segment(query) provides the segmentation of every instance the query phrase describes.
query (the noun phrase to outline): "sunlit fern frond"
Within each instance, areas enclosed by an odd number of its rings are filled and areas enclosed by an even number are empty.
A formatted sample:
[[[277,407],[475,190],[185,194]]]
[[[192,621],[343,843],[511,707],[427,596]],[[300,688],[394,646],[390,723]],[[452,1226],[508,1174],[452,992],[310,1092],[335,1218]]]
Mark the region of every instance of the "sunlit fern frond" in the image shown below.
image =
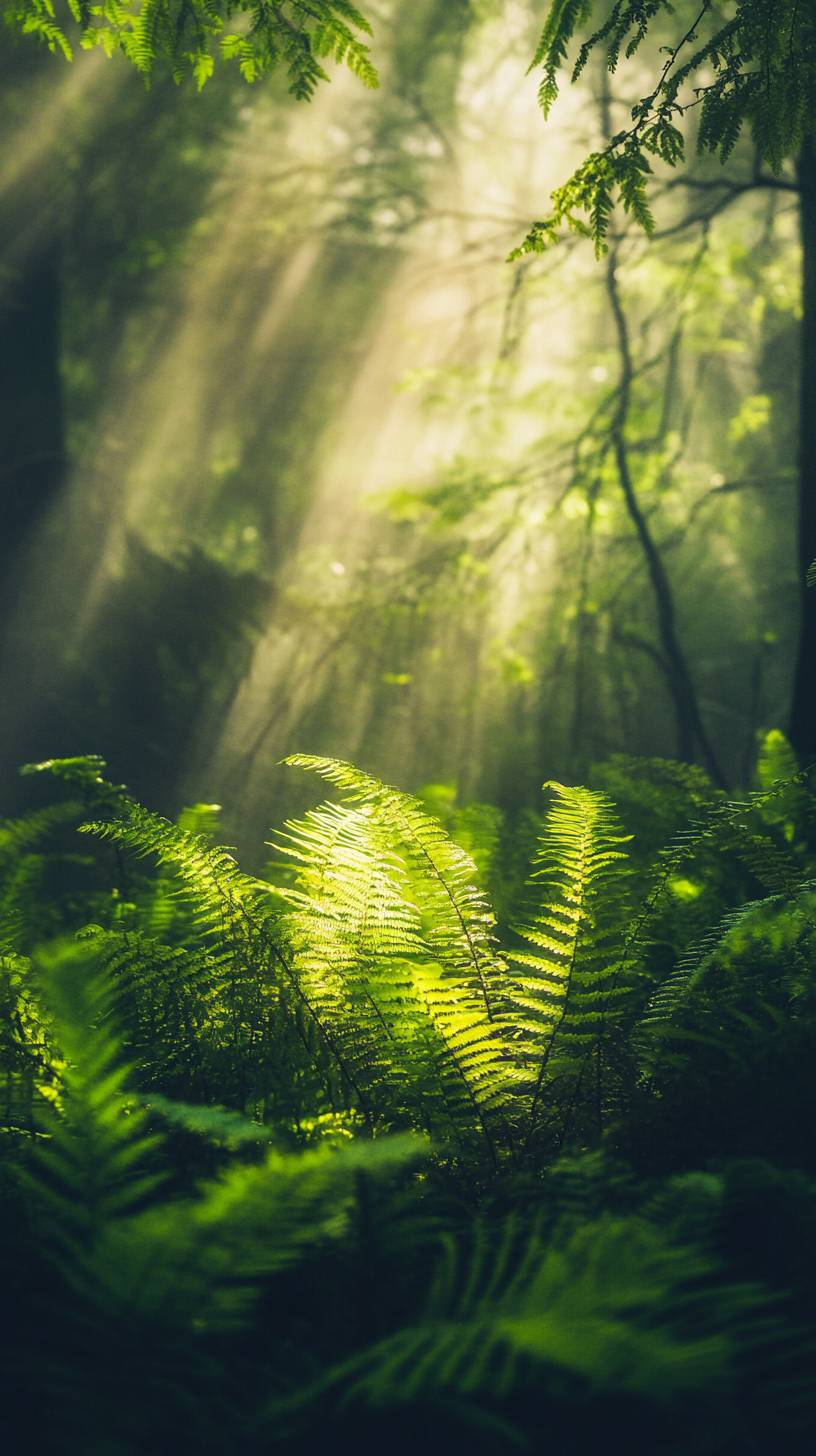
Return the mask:
[[[474,1006],[479,1002],[490,1020],[497,1016],[502,1008],[505,972],[494,942],[494,916],[484,893],[478,888],[478,873],[470,856],[450,838],[439,821],[429,813],[418,799],[390,786],[343,761],[296,754],[284,760],[289,765],[315,772],[339,789],[347,801],[368,807],[403,851],[409,865],[422,921],[424,937],[436,960],[463,990],[467,986]]]
[[[798,761],[789,741],[781,730],[773,729],[764,734],[760,740],[756,772],[760,789],[772,795],[760,808],[760,815],[764,822],[775,827],[789,843],[795,841],[806,826],[806,816],[813,816],[814,807],[812,789],[809,785],[807,776],[800,773]]]
[[[86,754],[27,763],[19,770],[22,776],[45,776],[70,785],[86,799],[114,804],[125,792],[124,786],[112,783],[105,777],[107,765],[103,758],[94,754]]]
[[[377,87],[378,78],[368,47],[360,37],[370,35],[370,24],[358,9],[347,0],[312,0],[311,5],[278,5],[271,7],[255,3],[248,6],[251,22],[242,33],[224,36],[221,49],[226,57],[237,59],[244,79],[252,82],[280,67],[286,71],[290,93],[301,99],[310,99],[320,81],[328,79],[319,61],[329,59],[344,65],[368,87]]]
[[[333,0],[322,8],[326,12],[313,31],[312,44],[316,55],[333,59],[339,64],[345,64],[368,88],[376,88],[378,84],[377,72],[371,60],[369,47],[363,43],[355,33],[355,29],[371,35],[370,24],[356,7],[343,0]]]
[[[535,1125],[545,1085],[566,1075],[569,1082],[579,1074],[588,1055],[598,1047],[627,998],[629,988],[621,975],[622,931],[629,860],[625,848],[631,837],[622,833],[612,802],[598,792],[550,783],[553,797],[533,870],[531,888],[544,895],[517,932],[528,945],[508,952],[513,969],[511,995],[528,1067],[534,1082],[530,1117],[531,1127]]]
[[[350,1087],[369,1111],[375,1101],[394,1111],[410,1097],[409,1083],[423,1052],[423,1028],[418,1024],[409,960],[421,952],[417,913],[406,897],[406,871],[397,853],[386,845],[374,819],[364,811],[329,803],[307,813],[301,821],[288,821],[275,848],[298,866],[294,888],[281,892],[291,907],[287,924],[298,981],[311,1008],[331,1039]]]
[[[339,1000],[358,982],[361,966],[377,967],[366,971],[368,1000],[380,1015],[370,1021],[373,1038],[379,1038],[386,1060],[403,1067],[415,1090],[423,1086],[435,1104],[434,1119],[476,1122],[490,1142],[487,1120],[511,1112],[517,1081],[511,1030],[506,1018],[505,969],[493,943],[493,914],[478,884],[474,863],[418,801],[341,762],[298,755],[287,763],[316,771],[338,787],[350,803],[315,810],[300,829],[296,851],[320,867],[304,890],[313,907],[328,890],[354,901],[338,915],[325,908],[331,936],[337,936],[340,924],[353,929],[357,949],[337,955]],[[340,848],[345,835],[351,836],[348,846]]]
[[[273,918],[268,886],[241,871],[233,855],[224,847],[212,844],[201,834],[192,832],[146,809],[129,798],[124,798],[111,819],[91,821],[81,826],[81,830],[122,847],[139,857],[151,857],[160,865],[170,867],[179,882],[189,892],[196,909],[197,924],[201,931],[221,937],[229,933],[245,932],[262,922],[269,928]]]
[[[761,736],[757,761],[757,778],[762,789],[766,790],[781,782],[795,780],[799,774],[799,765],[792,747],[784,733],[778,729],[771,729]]]
[[[295,953],[295,968],[301,986],[321,1025],[328,1031],[353,1092],[362,1097],[362,1107],[421,1126],[443,1142],[472,1138],[474,1117],[483,1134],[479,1054],[494,1057],[492,1029],[480,1004],[474,1017],[468,997],[463,1011],[456,984],[445,978],[424,937],[420,910],[407,895],[414,887],[407,860],[395,844],[392,828],[365,803],[359,807],[329,803],[309,812],[300,822],[289,822],[276,848],[297,863],[296,887],[284,893],[292,907],[287,927]]]

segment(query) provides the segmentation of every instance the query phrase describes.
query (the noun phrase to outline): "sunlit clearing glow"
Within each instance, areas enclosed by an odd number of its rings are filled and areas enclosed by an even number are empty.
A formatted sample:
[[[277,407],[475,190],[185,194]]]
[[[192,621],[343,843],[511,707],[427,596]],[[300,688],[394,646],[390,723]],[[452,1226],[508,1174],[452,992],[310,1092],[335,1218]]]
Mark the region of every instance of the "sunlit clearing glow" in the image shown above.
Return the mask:
[[[230,569],[260,572],[270,581],[265,625],[225,722],[201,723],[202,780],[252,799],[270,763],[295,746],[374,755],[382,771],[475,777],[500,708],[497,692],[522,695],[535,689],[538,671],[524,640],[525,616],[552,563],[550,521],[563,482],[534,464],[548,449],[554,397],[585,343],[585,278],[594,265],[588,251],[566,248],[534,269],[505,262],[509,251],[583,150],[587,94],[567,88],[557,129],[546,130],[537,111],[535,76],[522,81],[530,47],[525,8],[513,5],[469,34],[449,115],[438,125],[420,112],[409,127],[401,108],[405,165],[421,170],[391,184],[393,118],[386,90],[373,97],[342,73],[306,107],[293,107],[262,87],[242,94],[227,138],[208,143],[214,171],[179,255],[158,271],[153,292],[120,333],[91,429],[79,445],[57,513],[62,564],[49,559],[22,605],[60,618],[69,660],[81,661],[135,539],[166,555],[195,543]],[[414,492],[450,480],[453,499],[466,460],[466,488],[485,495],[452,555],[443,529]],[[443,571],[450,576],[450,603],[431,629],[411,593]],[[427,536],[396,525],[384,503],[399,490],[412,502],[403,519],[431,525]],[[59,90],[29,145],[45,147],[61,121]],[[83,63],[60,84],[78,93],[97,72]],[[564,499],[568,515],[587,512],[577,494]],[[331,687],[332,716],[313,712]],[[526,450],[534,463],[520,478],[518,462]],[[601,384],[607,366],[597,365],[590,376]],[[523,486],[520,507],[509,488]]]
[[[567,143],[556,144],[534,125],[534,86],[518,86],[522,49],[517,28],[514,45],[497,64],[495,35],[481,33],[462,71],[457,120],[457,166],[439,165],[427,214],[396,251],[377,310],[361,320],[366,347],[349,371],[326,446],[314,463],[310,508],[280,579],[291,594],[311,562],[327,561],[323,571],[346,580],[347,594],[326,602],[310,632],[308,616],[299,631],[276,626],[276,607],[224,729],[218,765],[234,790],[254,795],[268,764],[297,739],[304,716],[330,687],[337,704],[353,683],[346,712],[336,706],[326,735],[346,754],[363,751],[371,723],[385,715],[390,723],[388,753],[402,774],[417,755],[418,723],[431,716],[434,697],[444,706],[445,738],[434,742],[438,761],[463,776],[476,765],[482,728],[477,683],[487,655],[505,681],[513,650],[505,644],[524,611],[525,596],[546,562],[546,542],[533,559],[527,550],[527,529],[544,521],[545,507],[535,507],[483,561],[479,546],[459,568],[471,581],[487,571],[476,627],[482,651],[463,656],[455,622],[434,644],[418,640],[362,645],[344,612],[354,600],[358,569],[383,549],[387,534],[382,505],[392,490],[430,483],[461,454],[476,454],[481,433],[487,453],[504,455],[510,480],[517,451],[543,432],[539,400],[517,410],[506,440],[499,439],[489,403],[513,277],[505,256],[570,160]],[[512,360],[518,397],[556,377],[575,347],[571,324],[575,308],[566,288],[556,309],[549,311],[546,349],[534,331]],[[378,583],[384,602],[398,604],[412,560],[408,541],[381,569]],[[483,396],[483,411],[463,408],[462,389]],[[380,669],[357,653],[382,655]],[[517,682],[535,677],[528,665]],[[433,556],[433,540],[420,555]]]
[[[27,179],[30,183],[44,163],[52,161],[64,139],[65,125],[82,126],[83,116],[76,111],[79,103],[86,103],[96,117],[101,102],[123,75],[118,66],[107,64],[100,52],[81,52],[71,65],[55,63],[53,68],[31,80],[21,98],[19,127],[4,135],[0,167],[0,195]]]

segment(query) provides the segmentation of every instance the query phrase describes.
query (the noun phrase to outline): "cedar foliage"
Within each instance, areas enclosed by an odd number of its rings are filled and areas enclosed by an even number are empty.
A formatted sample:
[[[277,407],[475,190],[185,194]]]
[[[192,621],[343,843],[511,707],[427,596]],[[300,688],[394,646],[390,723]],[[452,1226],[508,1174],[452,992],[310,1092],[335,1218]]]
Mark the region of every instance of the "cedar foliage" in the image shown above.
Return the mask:
[[[3,1287],[21,1299],[22,1319],[4,1322],[7,1412],[22,1421],[35,1398],[42,1408],[37,1441],[85,1450],[312,1450],[329,1420],[343,1449],[408,1448],[428,1420],[453,1449],[542,1451],[541,1402],[547,1409],[546,1449],[589,1451],[605,1438],[648,1451],[658,1422],[665,1450],[725,1450],[780,1430],[789,1448],[805,1450],[814,1430],[807,1362],[815,1340],[809,1246],[816,1209],[816,1167],[793,1126],[806,1113],[814,1020],[812,794],[779,733],[762,742],[755,791],[730,801],[695,769],[618,757],[592,775],[617,791],[550,784],[533,865],[505,923],[497,922],[482,884],[512,851],[512,827],[482,808],[461,820],[479,851],[479,866],[417,799],[343,762],[297,755],[287,763],[323,777],[339,795],[279,830],[265,877],[246,874],[219,841],[216,810],[200,805],[173,824],[138,804],[90,758],[36,765],[57,803],[3,826],[3,1080]],[[639,859],[638,827],[662,821],[663,847]]]

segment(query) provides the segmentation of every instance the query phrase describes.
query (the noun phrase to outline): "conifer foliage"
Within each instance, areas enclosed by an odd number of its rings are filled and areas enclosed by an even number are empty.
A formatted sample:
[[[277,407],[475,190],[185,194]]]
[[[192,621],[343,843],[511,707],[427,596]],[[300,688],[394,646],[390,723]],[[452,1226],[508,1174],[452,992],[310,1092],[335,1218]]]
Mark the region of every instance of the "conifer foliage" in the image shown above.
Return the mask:
[[[217,59],[236,62],[245,81],[252,83],[279,70],[285,74],[290,92],[300,99],[310,99],[319,83],[328,79],[324,61],[346,65],[367,87],[377,86],[377,74],[364,38],[372,34],[368,20],[349,0],[283,0],[277,4],[254,3],[250,0],[129,0],[107,0],[98,6],[83,0],[68,0],[58,9],[52,0],[12,0],[4,7],[6,22],[23,34],[35,37],[70,61],[78,47],[89,51],[99,47],[109,56],[118,51],[147,78],[165,69],[179,82],[191,75],[200,89],[213,74]]]
[[[561,75],[575,47],[570,76],[576,82],[596,51],[610,73],[617,72],[620,62],[640,58],[650,43],[650,88],[632,105],[630,123],[610,136],[604,147],[591,151],[572,176],[552,194],[552,213],[535,223],[514,256],[543,251],[557,239],[564,227],[591,237],[599,254],[604,251],[615,199],[648,234],[655,228],[647,188],[655,159],[674,168],[685,157],[687,120],[697,119],[697,146],[727,161],[744,127],[749,128],[758,160],[778,173],[786,159],[794,158],[811,132],[816,80],[816,28],[811,7],[794,0],[739,0],[724,14],[712,0],[702,0],[685,21],[668,0],[616,0],[610,7],[594,5],[593,0],[552,0],[530,69],[542,71],[538,100],[546,118],[558,97]],[[578,40],[595,17],[600,22],[586,38]]]

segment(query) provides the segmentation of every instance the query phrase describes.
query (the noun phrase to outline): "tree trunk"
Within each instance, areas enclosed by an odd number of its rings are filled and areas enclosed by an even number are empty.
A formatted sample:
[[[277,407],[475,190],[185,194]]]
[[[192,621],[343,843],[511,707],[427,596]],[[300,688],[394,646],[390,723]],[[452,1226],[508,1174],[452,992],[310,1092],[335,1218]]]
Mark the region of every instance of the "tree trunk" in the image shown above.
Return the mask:
[[[801,194],[802,296],[803,309],[801,339],[798,544],[797,560],[800,586],[800,629],[789,735],[802,764],[816,761],[816,589],[806,587],[806,575],[816,556],[816,139],[812,136],[804,143],[798,162],[798,174]]]
[[[22,554],[33,528],[51,501],[63,477],[65,465],[63,409],[59,362],[60,350],[59,250],[53,242],[39,248],[34,255],[13,271],[0,298],[0,602],[5,617],[11,607],[17,587]]]
[[[702,719],[695,687],[678,632],[673,593],[660,550],[639,501],[630,465],[627,431],[634,374],[628,325],[618,285],[616,252],[614,247],[609,250],[606,272],[606,285],[616,331],[621,373],[618,403],[610,429],[611,444],[624,501],[645,561],[655,604],[656,622],[666,680],[673,706],[676,729],[676,750],[678,759],[694,763],[696,747],[715,785],[725,788],[726,784],[718,759]]]

